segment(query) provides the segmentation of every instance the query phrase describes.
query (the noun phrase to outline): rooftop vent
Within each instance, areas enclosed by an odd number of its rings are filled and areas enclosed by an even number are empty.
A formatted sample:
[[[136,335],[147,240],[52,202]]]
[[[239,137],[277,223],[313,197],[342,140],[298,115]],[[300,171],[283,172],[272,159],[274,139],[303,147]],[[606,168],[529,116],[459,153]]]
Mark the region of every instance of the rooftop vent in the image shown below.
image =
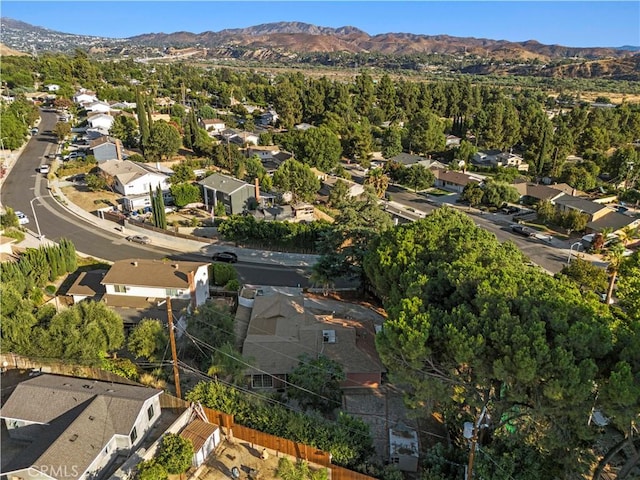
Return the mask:
[[[75,442],[77,440],[78,436],[78,434],[74,434],[70,437],[69,441],[71,442]]]
[[[323,330],[323,343],[335,343],[336,341],[336,334],[335,330]]]
[[[138,262],[137,261],[133,261],[132,264],[135,268],[136,267],[138,266]]]

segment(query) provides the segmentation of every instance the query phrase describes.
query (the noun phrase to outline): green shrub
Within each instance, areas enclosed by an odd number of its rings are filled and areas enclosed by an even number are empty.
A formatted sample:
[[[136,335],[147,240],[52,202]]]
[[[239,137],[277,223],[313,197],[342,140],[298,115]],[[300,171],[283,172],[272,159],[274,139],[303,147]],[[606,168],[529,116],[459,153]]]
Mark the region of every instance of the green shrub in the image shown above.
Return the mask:
[[[45,294],[46,292],[49,296],[53,296],[55,293],[57,289],[54,285],[47,285],[45,288]]]
[[[240,287],[240,283],[237,279],[233,279],[228,282],[227,283],[224,288],[228,291],[235,291],[235,292],[239,291]]]

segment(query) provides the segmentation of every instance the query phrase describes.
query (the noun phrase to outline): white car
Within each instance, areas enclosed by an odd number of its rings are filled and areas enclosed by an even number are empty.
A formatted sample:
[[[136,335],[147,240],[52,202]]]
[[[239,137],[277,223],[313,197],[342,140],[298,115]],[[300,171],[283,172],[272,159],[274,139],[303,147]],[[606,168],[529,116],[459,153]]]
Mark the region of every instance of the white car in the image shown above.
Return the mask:
[[[50,171],[50,165],[46,164],[44,164],[39,167],[39,172],[44,174],[48,174]]]
[[[29,223],[29,219],[23,212],[19,211],[15,211],[15,213],[18,219],[18,223],[21,225],[24,225]]]

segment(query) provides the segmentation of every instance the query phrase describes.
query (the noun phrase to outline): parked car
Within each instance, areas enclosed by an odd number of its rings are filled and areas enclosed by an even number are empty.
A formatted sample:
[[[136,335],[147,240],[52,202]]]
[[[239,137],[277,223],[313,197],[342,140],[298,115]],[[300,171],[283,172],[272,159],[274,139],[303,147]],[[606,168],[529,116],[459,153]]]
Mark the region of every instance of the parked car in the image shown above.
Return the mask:
[[[50,165],[46,164],[42,164],[44,165],[40,165],[39,169],[38,169],[40,173],[47,174],[50,172]]]
[[[510,227],[512,231],[513,232],[523,236],[528,237],[532,236],[535,232],[534,230],[528,227],[518,224],[514,224]]]
[[[36,135],[38,135],[39,131],[40,130],[36,127],[33,127],[31,130],[31,134],[35,136]]]
[[[64,160],[86,159],[86,153],[79,151],[73,151],[64,157]]]
[[[500,208],[500,212],[506,214],[515,214],[520,212],[520,208],[513,206],[504,206]]]
[[[29,223],[29,219],[23,212],[19,211],[15,211],[15,215],[16,215],[18,219],[18,223],[21,225],[24,225]]]
[[[130,236],[126,237],[127,240],[134,243],[143,244],[147,244],[151,243],[151,239],[149,237],[141,235],[132,235],[134,236]]]
[[[216,253],[212,256],[212,260],[215,261],[230,263],[236,263],[238,260],[236,253],[224,251],[226,252],[222,252]]]

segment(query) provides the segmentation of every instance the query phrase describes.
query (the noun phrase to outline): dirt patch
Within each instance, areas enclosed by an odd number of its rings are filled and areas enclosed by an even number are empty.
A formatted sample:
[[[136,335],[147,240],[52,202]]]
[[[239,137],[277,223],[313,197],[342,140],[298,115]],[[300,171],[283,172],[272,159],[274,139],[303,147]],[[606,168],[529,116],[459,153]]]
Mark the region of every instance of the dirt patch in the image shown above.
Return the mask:
[[[117,205],[120,195],[112,192],[104,191],[92,192],[84,185],[74,185],[72,186],[68,186],[61,189],[68,201],[86,211],[91,212],[101,208]]]

